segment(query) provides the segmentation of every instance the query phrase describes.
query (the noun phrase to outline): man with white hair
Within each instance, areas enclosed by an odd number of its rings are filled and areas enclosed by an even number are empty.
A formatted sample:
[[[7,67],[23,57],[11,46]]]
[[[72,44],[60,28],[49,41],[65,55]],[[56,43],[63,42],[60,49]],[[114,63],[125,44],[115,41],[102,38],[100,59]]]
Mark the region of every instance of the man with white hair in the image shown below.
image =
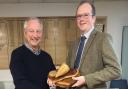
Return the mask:
[[[41,21],[37,18],[29,18],[25,21],[24,26],[24,35],[25,41],[23,45],[19,47],[14,50],[13,51],[11,57],[10,68],[12,76],[14,81],[15,87],[15,89],[49,89],[49,87],[47,83],[47,78],[49,71],[54,70],[55,68],[55,67],[52,60],[51,56],[46,52],[40,49],[40,45],[39,45],[41,41],[43,33],[43,26]]]

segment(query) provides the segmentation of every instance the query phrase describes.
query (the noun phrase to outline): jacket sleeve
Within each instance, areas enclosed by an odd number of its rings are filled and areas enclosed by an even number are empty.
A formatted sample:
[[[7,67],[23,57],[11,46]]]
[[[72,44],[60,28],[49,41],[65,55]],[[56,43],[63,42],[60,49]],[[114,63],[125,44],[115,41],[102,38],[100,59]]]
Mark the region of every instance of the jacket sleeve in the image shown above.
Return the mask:
[[[13,51],[11,57],[10,64],[9,68],[10,66],[10,69],[14,82],[16,88],[19,89],[41,89],[41,88],[35,85],[30,81],[27,79],[27,74],[26,76],[25,68],[23,64],[22,57],[22,55],[16,51]]]
[[[101,43],[102,43],[102,47],[100,47],[101,49],[102,60],[103,62],[104,68],[100,70],[90,74],[85,75],[85,80],[87,84],[87,85],[89,88],[93,88],[95,86],[99,84],[103,84],[101,83],[112,80],[120,77],[121,75],[121,67],[119,63],[118,64],[117,56],[116,56],[113,48],[111,43],[110,36],[106,34],[106,35],[103,36],[103,39]]]

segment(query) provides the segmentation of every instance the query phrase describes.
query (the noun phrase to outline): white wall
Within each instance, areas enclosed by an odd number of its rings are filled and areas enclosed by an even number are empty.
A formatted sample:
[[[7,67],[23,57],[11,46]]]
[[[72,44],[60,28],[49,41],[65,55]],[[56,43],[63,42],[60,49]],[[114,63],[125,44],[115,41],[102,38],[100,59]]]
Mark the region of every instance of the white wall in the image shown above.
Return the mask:
[[[26,3],[28,4],[23,3],[21,4],[0,4],[0,17],[19,17],[34,16],[73,16],[75,13],[76,4],[68,3],[34,3],[36,4],[32,3]]]
[[[24,4],[26,3],[18,4],[14,3],[16,4],[0,4],[0,17],[19,17],[36,16],[73,16],[75,15],[75,11],[76,9],[77,3],[39,3],[41,4],[35,3],[37,4],[32,3],[28,4],[30,3]],[[116,1],[110,2],[106,0],[106,2],[101,1],[97,2],[95,2],[95,4],[97,12],[97,16],[108,16],[107,21],[107,32],[111,34],[113,38],[114,47],[116,51],[117,56],[118,56],[120,62],[121,56],[121,51],[122,29],[124,25],[128,25],[128,1]],[[7,73],[2,71],[3,76],[8,79],[7,75],[3,75]],[[1,81],[1,77],[0,79]]]
[[[12,81],[13,80],[9,70],[0,70],[0,89],[14,89],[14,85]]]

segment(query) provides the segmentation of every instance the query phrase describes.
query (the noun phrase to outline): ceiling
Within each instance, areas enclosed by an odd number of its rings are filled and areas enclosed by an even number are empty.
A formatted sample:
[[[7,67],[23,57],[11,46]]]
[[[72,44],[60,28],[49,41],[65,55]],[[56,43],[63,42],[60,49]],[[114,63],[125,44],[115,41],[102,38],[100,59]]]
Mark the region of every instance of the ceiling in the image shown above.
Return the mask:
[[[83,0],[0,0],[0,3],[74,3],[82,1]],[[121,0],[93,0],[96,1],[123,1]],[[124,0],[124,1],[128,1],[128,0]]]

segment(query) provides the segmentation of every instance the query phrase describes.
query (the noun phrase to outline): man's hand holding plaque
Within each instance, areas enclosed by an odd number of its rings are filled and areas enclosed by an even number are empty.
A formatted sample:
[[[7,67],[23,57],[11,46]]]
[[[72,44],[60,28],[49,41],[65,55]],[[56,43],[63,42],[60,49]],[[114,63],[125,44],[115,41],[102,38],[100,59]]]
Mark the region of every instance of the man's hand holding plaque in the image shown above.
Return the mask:
[[[76,81],[72,79],[72,77],[76,77],[80,76],[80,74],[78,70],[74,69],[70,69],[68,65],[65,63],[63,63],[59,68],[58,70],[54,70],[49,72],[48,78],[57,86],[62,87],[62,88],[71,87]]]

